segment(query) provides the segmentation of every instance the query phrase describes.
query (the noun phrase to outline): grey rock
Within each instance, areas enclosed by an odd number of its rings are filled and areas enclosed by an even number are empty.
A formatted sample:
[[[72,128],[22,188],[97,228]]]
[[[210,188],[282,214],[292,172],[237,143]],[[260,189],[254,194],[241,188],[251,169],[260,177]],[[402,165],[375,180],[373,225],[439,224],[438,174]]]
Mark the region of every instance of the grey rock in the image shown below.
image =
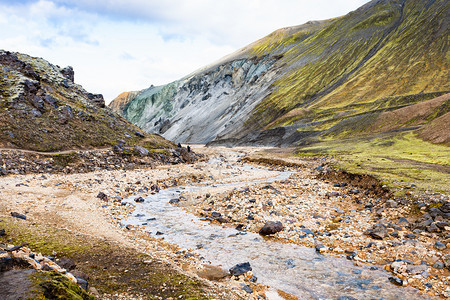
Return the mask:
[[[432,267],[436,269],[444,269],[445,265],[443,262],[437,262],[433,264]]]
[[[446,268],[450,270],[450,254],[445,254],[442,259],[443,259],[444,264]]]
[[[26,215],[15,212],[11,212],[11,216],[17,218],[21,219],[26,220]]]
[[[253,270],[249,262],[244,262],[246,263],[240,263],[229,269],[230,274],[236,276],[238,276],[246,273]]]
[[[72,259],[68,258],[62,258],[56,262],[59,266],[70,271],[76,268],[76,264],[75,263]]]
[[[372,229],[370,229],[365,233],[375,239],[380,239],[380,240],[388,236],[388,232],[386,226],[382,225],[384,224],[376,223],[378,224],[373,225]]]
[[[141,203],[145,202],[145,199],[142,197],[138,197],[133,200],[137,203]]]
[[[441,242],[437,241],[434,245],[434,249],[435,248],[439,250],[445,250],[447,248],[445,244]]]
[[[405,238],[411,239],[415,239],[417,237],[415,235],[411,233],[407,233],[405,236]]]
[[[246,292],[251,294],[252,292],[253,294],[253,291],[250,287],[250,286],[244,284],[242,287],[242,291],[243,290]]]
[[[141,146],[137,145],[134,147],[134,151],[140,155],[141,156],[147,156],[149,155],[149,151],[145,148]]]
[[[407,267],[407,271],[408,273],[416,275],[416,274],[420,274],[424,272],[428,269],[428,266],[424,265],[409,265],[408,263]]]
[[[389,200],[387,200],[386,203],[386,207],[392,208],[396,208],[398,206],[397,202],[391,199]]]
[[[73,82],[74,82],[74,72],[73,67],[69,66],[66,67],[60,70],[60,72],[64,77]]]
[[[390,282],[391,282],[396,285],[401,286],[403,285],[403,279],[402,281],[399,277],[395,276],[390,277],[388,278]]]
[[[135,135],[141,138],[145,138],[145,135],[138,131],[135,131]]]

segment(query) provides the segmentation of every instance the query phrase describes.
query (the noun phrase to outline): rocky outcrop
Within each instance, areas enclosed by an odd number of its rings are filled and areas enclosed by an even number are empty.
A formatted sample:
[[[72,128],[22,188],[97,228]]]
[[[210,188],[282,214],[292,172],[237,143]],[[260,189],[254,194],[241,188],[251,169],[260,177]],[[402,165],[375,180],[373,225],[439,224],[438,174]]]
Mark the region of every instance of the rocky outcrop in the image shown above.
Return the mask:
[[[256,104],[256,96],[263,97],[269,93],[270,89],[260,87],[267,86],[270,75],[266,73],[277,60],[274,58],[265,57],[260,59],[242,59],[209,68],[201,73],[164,86],[150,88],[141,92],[138,96],[125,106],[123,114],[126,118],[148,132],[156,132],[163,135],[168,139],[186,142],[191,141],[205,143],[230,130],[239,130],[243,125],[242,121],[252,110]],[[117,105],[114,100],[113,105]]]
[[[177,142],[204,143],[209,142],[236,145],[258,144],[279,146],[307,143],[316,140],[318,136],[343,137],[375,133],[367,131],[377,119],[379,114],[429,100],[449,92],[447,51],[448,19],[449,4],[444,1],[434,1],[427,4],[418,0],[374,0],[343,17],[281,29],[209,66],[179,80],[164,86],[152,87],[139,93],[121,109],[121,99],[114,100],[111,105],[132,122],[147,131],[158,133]],[[417,126],[425,125],[439,115],[432,115]],[[408,127],[402,123],[393,129]],[[424,57],[423,53],[434,53]],[[442,107],[442,113],[449,109]]]
[[[102,147],[116,144],[118,139],[124,140],[131,146],[144,138],[144,132],[120,116],[113,113],[110,109],[105,107],[103,95],[90,93],[74,82],[74,72],[72,67],[63,68],[51,64],[40,58],[36,58],[23,54],[0,50],[0,147],[28,149],[42,151],[50,151],[80,148]],[[155,141],[165,143],[162,138],[154,136]]]

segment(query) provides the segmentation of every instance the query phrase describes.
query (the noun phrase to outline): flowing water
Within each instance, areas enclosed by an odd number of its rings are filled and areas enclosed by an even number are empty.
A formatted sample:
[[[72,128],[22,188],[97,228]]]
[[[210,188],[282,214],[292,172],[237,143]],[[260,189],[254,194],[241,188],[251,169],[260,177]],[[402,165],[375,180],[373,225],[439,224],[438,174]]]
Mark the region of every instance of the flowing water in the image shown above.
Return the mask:
[[[191,249],[215,265],[221,265],[228,269],[239,263],[250,262],[254,274],[260,283],[285,291],[297,296],[301,299],[339,299],[339,297],[353,297],[357,299],[431,299],[412,288],[397,287],[388,281],[389,273],[379,269],[373,270],[368,267],[355,267],[352,262],[344,258],[337,258],[316,253],[315,249],[304,247],[298,245],[278,242],[266,239],[257,234],[242,232],[203,221],[178,207],[167,203],[172,199],[178,198],[183,192],[198,191],[211,187],[210,185],[177,187],[162,190],[157,194],[145,197],[145,203],[135,203],[133,196],[124,201],[135,205],[135,212],[122,224],[144,225],[148,233],[155,234],[159,231],[166,241],[176,244],[185,249]],[[249,182],[243,182],[219,185],[213,187],[243,187],[259,182],[271,182],[288,178],[290,173],[273,171],[273,177]]]

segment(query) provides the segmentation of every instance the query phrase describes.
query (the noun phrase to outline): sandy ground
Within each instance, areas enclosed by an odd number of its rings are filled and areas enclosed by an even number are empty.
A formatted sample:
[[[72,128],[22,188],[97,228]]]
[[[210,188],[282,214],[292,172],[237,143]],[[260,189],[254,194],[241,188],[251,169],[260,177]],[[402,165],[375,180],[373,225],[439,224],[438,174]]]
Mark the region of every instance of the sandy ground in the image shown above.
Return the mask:
[[[122,217],[132,212],[132,207],[121,205],[121,199],[134,195],[146,196],[158,189],[185,184],[239,182],[271,177],[270,168],[262,167],[257,171],[244,171],[231,168],[231,164],[237,164],[242,156],[254,154],[262,148],[206,148],[194,146],[195,150],[211,157],[222,157],[225,161],[208,163],[203,161],[192,164],[166,165],[153,168],[129,171],[101,171],[83,174],[12,175],[0,178],[0,215],[8,215],[13,211],[26,214],[27,220],[97,237],[128,247],[134,247],[145,253],[170,261],[187,272],[198,273],[199,263],[182,257],[176,253],[177,248],[158,238],[144,238],[138,229],[127,230],[118,224]],[[220,212],[231,221],[223,226],[244,225],[247,230],[257,232],[267,220],[282,221],[286,229],[275,237],[285,241],[313,247],[318,243],[334,248],[330,255],[345,255],[345,251],[359,250],[355,263],[379,263],[387,265],[387,260],[399,258],[410,258],[402,255],[418,248],[420,256],[416,256],[414,264],[419,264],[422,259],[431,264],[441,259],[449,250],[437,251],[431,246],[439,238],[435,235],[423,235],[414,243],[405,243],[400,247],[390,247],[391,238],[381,241],[375,241],[374,247],[376,251],[361,249],[373,240],[362,233],[373,225],[373,214],[367,213],[362,206],[330,195],[340,190],[330,183],[313,179],[313,168],[322,162],[306,162],[291,158],[282,153],[273,153],[275,157],[306,166],[281,169],[294,172],[289,180],[272,184],[277,193],[258,184],[250,187],[246,195],[224,188],[213,188],[200,194],[185,195],[187,199],[179,204],[182,208],[202,217],[205,207]],[[425,279],[411,277],[408,283],[433,295],[443,296],[450,291],[448,270],[427,269],[434,277],[426,282],[432,282],[432,289],[424,287]],[[307,228],[313,231],[336,230],[332,236],[297,238],[302,228]],[[242,204],[240,209],[228,212],[220,202],[225,196],[236,204]],[[380,212],[383,218],[398,219],[404,212],[400,208]],[[238,295],[246,296],[231,280],[223,283],[211,283],[218,288],[235,289]],[[279,212],[276,218],[267,213],[269,209],[259,199],[272,199],[271,209]],[[99,191],[106,194],[108,199],[97,198]],[[252,220],[248,219],[248,212],[252,212],[257,216]],[[208,204],[210,197],[217,200],[215,205]],[[317,226],[317,215],[325,221]],[[400,239],[406,231],[403,227],[400,231]],[[257,200],[248,205],[249,198]]]

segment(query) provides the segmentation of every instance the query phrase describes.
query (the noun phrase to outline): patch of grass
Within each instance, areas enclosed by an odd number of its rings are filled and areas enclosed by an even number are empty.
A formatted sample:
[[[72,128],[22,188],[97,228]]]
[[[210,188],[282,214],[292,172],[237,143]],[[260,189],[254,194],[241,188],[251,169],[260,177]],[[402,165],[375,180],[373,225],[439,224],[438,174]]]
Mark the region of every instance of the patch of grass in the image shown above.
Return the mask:
[[[33,292],[33,299],[52,300],[68,300],[66,299],[75,300],[93,300],[96,298],[94,296],[90,295],[77,285],[72,282],[67,278],[59,273],[54,271],[49,272],[36,272],[30,275],[30,277],[37,288]]]
[[[415,184],[419,189],[428,189],[450,193],[450,149],[446,146],[433,144],[420,139],[412,132],[381,135],[375,138],[358,138],[324,141],[308,146],[296,149],[298,156],[323,155],[333,156],[337,158],[336,167],[342,168],[353,173],[373,174],[381,180],[397,185]]]

